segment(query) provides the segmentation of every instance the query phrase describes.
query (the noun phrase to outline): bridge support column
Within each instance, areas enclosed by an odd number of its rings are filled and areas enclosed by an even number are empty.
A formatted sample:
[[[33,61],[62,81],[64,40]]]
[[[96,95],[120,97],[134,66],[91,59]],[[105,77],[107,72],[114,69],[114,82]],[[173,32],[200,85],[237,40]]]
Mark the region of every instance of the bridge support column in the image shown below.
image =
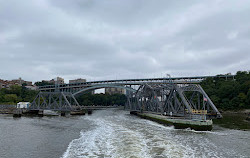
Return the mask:
[[[61,111],[61,116],[66,116],[66,113]]]
[[[88,110],[88,115],[92,114],[92,110]]]
[[[39,117],[43,117],[43,110],[39,110],[38,115]]]
[[[16,109],[13,113],[13,117],[21,117],[22,113],[22,110],[20,109]]]

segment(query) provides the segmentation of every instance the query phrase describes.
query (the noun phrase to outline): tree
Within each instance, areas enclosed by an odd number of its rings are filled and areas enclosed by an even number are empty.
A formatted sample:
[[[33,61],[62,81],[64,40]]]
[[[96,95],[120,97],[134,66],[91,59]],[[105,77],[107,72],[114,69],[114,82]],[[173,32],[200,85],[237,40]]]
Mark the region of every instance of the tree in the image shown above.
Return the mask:
[[[250,108],[250,88],[249,88],[246,98],[246,108]]]
[[[216,78],[212,79],[213,78],[207,78],[206,80],[202,81],[201,85],[206,92],[210,97],[217,107],[221,109],[228,110],[237,109],[250,108],[250,91],[249,93],[250,86],[250,75],[249,71],[238,71],[235,77],[235,80],[233,79]]]
[[[106,94],[82,94],[84,95],[80,95],[77,99],[79,104],[82,105],[101,105],[105,106],[114,105],[125,105],[127,99],[125,95],[123,94],[116,94],[112,95]]]
[[[42,86],[51,85],[55,85],[53,83],[45,81],[41,81],[43,82],[35,82],[34,84],[37,86]]]
[[[18,98],[16,94],[6,94],[4,97],[4,101],[8,103],[17,103],[18,102]]]
[[[10,88],[11,89],[7,92],[10,94],[16,94],[18,96],[22,95],[21,94],[22,87],[18,85],[11,85]]]
[[[235,79],[236,77],[236,81],[242,84],[243,83],[250,80],[250,76],[249,71],[238,71],[236,74]]]

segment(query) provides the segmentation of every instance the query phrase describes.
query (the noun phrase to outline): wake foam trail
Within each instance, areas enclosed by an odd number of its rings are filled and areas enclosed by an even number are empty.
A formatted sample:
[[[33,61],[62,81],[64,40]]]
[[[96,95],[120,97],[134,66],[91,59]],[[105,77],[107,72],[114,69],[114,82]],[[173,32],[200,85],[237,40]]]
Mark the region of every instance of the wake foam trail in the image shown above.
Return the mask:
[[[132,154],[136,157],[151,157],[147,153],[146,144],[142,140],[141,136],[135,132],[123,129],[121,126],[113,124],[111,122],[100,119],[93,119],[93,121],[96,126],[97,127],[93,130],[86,132],[82,130],[80,138],[72,141],[69,145],[66,152],[64,153],[63,158],[84,157],[118,157],[130,157]]]
[[[90,117],[84,118],[92,123],[92,128],[87,131],[82,130],[81,133],[80,138],[72,141],[69,145],[66,151],[62,157],[67,158],[103,157],[108,158],[125,158],[129,157],[144,158],[159,157],[157,158],[174,157],[226,157],[223,150],[218,150],[218,146],[211,142],[211,137],[216,136],[227,136],[226,133],[212,132],[198,132],[190,130],[177,130],[172,127],[166,126],[144,119],[140,119],[130,115],[126,115],[125,112],[113,111],[105,111],[100,111]],[[235,154],[230,151],[234,156]]]
[[[108,156],[112,155],[108,152],[113,148],[110,143],[110,136],[113,132],[113,129],[109,126],[105,126],[105,123],[101,120],[99,120],[98,124],[95,124],[96,127],[92,130],[88,131],[81,131],[80,139],[76,139],[71,142],[68,147],[66,152],[64,153],[63,158],[83,157],[99,157]]]
[[[82,157],[80,158],[89,157],[97,157],[118,158],[137,157],[135,158],[168,157],[189,157],[184,153],[192,153],[192,149],[180,145],[175,143],[169,135],[162,135],[162,132],[173,131],[173,127],[168,127],[162,126],[156,123],[146,120],[138,119],[134,119],[133,117],[124,115],[124,113],[119,114],[109,115],[102,117],[93,117],[85,118],[92,123],[95,128],[89,131],[81,131],[80,138],[72,141],[69,145],[66,151],[62,157],[65,158]]]

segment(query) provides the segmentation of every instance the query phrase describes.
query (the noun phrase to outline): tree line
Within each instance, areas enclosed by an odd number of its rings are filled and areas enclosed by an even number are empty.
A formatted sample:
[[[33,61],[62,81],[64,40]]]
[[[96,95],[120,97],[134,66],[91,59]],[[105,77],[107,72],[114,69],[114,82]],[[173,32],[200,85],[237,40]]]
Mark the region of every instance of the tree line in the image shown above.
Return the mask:
[[[26,85],[21,86],[17,85],[11,85],[9,89],[5,88],[0,89],[0,104],[3,105],[14,105],[18,103],[19,102],[32,102],[35,98],[39,91],[27,89],[25,86]],[[78,101],[80,105],[102,105],[106,106],[113,105],[120,105],[124,106],[127,100],[125,95],[123,94],[115,94],[111,95],[107,94],[97,94],[85,93],[87,94],[82,94],[78,96],[77,97],[77,101]]]
[[[0,104],[14,105],[15,104],[19,102],[32,102],[37,94],[38,94],[38,91],[26,89],[25,85],[21,86],[17,85],[11,85],[9,89],[4,88],[0,89]]]
[[[79,96],[76,96],[76,98],[79,104],[82,105],[86,105],[84,106],[91,105],[100,105],[104,106],[115,105],[119,105],[124,106],[127,100],[127,97],[123,94],[115,94],[111,95],[107,94],[100,93],[102,94],[96,94],[86,93],[88,94],[83,94]]]
[[[201,85],[202,87],[216,106],[218,109],[227,110],[229,110],[250,109],[250,72],[248,71],[238,71],[235,76],[236,77],[228,79],[222,78],[207,78],[206,80],[202,81]]]

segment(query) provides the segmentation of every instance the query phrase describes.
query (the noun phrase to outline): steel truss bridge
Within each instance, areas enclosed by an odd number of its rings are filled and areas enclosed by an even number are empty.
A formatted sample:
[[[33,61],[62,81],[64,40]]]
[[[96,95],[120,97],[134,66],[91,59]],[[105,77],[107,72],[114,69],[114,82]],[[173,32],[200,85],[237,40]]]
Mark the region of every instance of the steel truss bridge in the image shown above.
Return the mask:
[[[103,88],[121,88],[126,90],[127,102],[125,106],[125,110],[141,112],[147,112],[163,114],[173,116],[186,117],[190,117],[201,113],[205,115],[209,118],[221,118],[222,116],[207,94],[199,84],[202,80],[210,77],[215,78],[234,78],[234,75],[223,75],[219,76],[209,76],[189,77],[167,78],[134,79],[118,80],[96,81],[70,84],[52,85],[43,86],[39,87],[40,92],[36,97],[29,108],[31,110],[44,110],[69,111],[80,109],[84,109],[84,106],[79,105],[77,101],[76,96],[83,93]]]

